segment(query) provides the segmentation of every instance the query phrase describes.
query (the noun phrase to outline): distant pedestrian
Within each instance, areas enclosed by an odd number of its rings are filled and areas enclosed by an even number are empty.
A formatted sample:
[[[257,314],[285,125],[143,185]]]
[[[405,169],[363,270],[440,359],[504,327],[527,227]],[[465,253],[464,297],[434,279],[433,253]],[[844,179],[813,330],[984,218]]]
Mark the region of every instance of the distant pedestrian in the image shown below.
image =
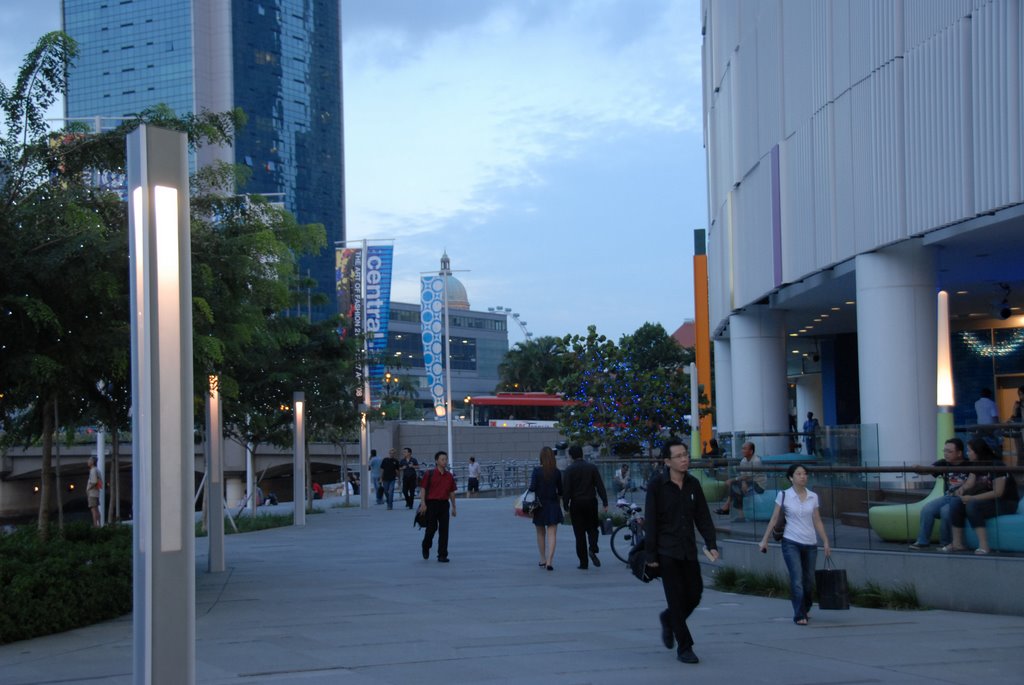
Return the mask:
[[[438,532],[438,562],[448,563],[449,515],[456,517],[455,493],[457,488],[454,478],[448,468],[448,454],[439,450],[435,455],[435,468],[426,472],[421,483],[421,501],[418,511],[425,513],[427,521],[426,529],[421,546],[423,559],[428,560],[435,532]]]
[[[808,411],[807,418],[803,425],[803,429],[806,452],[809,456],[814,456],[816,449],[816,435],[819,428],[819,421],[814,416],[813,412]]]
[[[616,491],[617,498],[625,498],[631,492],[635,490],[635,486],[630,471],[630,465],[627,463],[622,463],[619,469],[613,475],[613,479]]]
[[[823,540],[825,557],[831,556],[831,549],[826,531],[819,514],[819,501],[817,495],[807,488],[808,471],[802,464],[792,464],[785,473],[793,486],[777,495],[776,504],[759,546],[762,552],[767,552],[768,538],[784,508],[785,526],[781,547],[783,556],[789,573],[791,600],[794,612],[793,622],[799,625],[808,625],[809,610],[813,603],[817,542],[816,532]]]
[[[544,567],[549,571],[553,571],[553,559],[556,545],[558,526],[564,521],[560,500],[563,493],[561,472],[557,468],[553,450],[546,446],[541,449],[539,457],[540,465],[533,469],[529,490],[535,493],[537,501],[542,505],[533,513],[533,522],[535,526],[540,559],[539,566]]]
[[[467,496],[472,497],[480,492],[479,491],[480,464],[475,460],[475,457],[471,456],[468,461],[468,467]]]
[[[383,491],[383,498],[386,502],[388,511],[393,509],[394,491],[397,478],[401,469],[401,465],[396,457],[398,451],[394,448],[391,448],[387,457],[382,460],[380,464],[380,471],[381,487]]]
[[[103,485],[97,464],[97,458],[91,455],[87,461],[89,471],[86,491],[88,507],[90,510],[94,527],[100,527],[100,496]]]
[[[369,461],[370,481],[376,496],[376,504],[379,505],[383,503],[383,490],[380,481],[380,465],[383,457],[379,457],[375,449],[371,451],[371,456]]]
[[[685,663],[699,663],[692,649],[694,642],[686,621],[699,604],[702,596],[703,582],[697,554],[695,527],[701,534],[710,560],[718,560],[715,529],[700,482],[687,472],[690,462],[688,447],[676,438],[670,438],[662,447],[661,454],[665,468],[653,476],[647,485],[645,531],[645,547],[648,565],[660,570],[667,607],[659,616],[664,646],[669,649],[676,643],[678,660]]]
[[[995,424],[999,424],[999,416],[997,406],[993,399],[992,389],[986,387],[981,390],[979,399],[975,403],[976,420],[978,425],[974,436],[980,438],[986,442],[996,455],[1000,455],[1002,441]]]
[[[402,493],[408,509],[412,509],[414,502],[419,472],[419,462],[413,457],[411,448],[405,447],[403,450],[403,457],[401,461],[402,473]]]
[[[597,501],[601,500],[605,513],[608,508],[608,496],[600,472],[596,466],[583,460],[582,448],[578,445],[571,445],[569,451],[572,461],[563,474],[563,502],[570,515],[576,544],[576,551],[579,561],[579,570],[589,569],[588,558],[596,567],[600,567],[598,542],[599,528]]]

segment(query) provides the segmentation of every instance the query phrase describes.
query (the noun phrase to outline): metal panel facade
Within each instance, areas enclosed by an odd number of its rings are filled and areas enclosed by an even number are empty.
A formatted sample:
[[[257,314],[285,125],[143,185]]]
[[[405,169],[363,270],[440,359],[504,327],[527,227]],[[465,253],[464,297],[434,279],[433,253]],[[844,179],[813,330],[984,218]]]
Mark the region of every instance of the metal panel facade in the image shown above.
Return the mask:
[[[721,230],[728,222],[736,247],[727,260],[717,259],[713,251],[727,248],[725,236],[711,237],[709,258],[713,316],[728,316],[722,291],[735,292],[734,309],[748,306],[773,292],[770,228],[771,199],[768,154],[779,144],[782,266],[783,283],[793,283],[862,253],[1024,201],[1022,87],[1024,17],[1018,0],[767,0],[753,6],[746,2],[709,2],[707,35],[721,42],[704,54],[715,62],[713,71],[717,92],[708,89],[710,224]],[[734,202],[734,217],[725,220],[730,195]],[[725,321],[712,319],[713,330]]]

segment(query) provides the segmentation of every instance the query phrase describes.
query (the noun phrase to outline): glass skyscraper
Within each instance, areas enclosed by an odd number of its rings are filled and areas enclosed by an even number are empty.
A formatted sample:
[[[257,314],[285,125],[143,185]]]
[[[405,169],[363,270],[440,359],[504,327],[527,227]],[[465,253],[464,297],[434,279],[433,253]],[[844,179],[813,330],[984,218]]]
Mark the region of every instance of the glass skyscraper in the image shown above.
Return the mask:
[[[317,281],[317,290],[329,298],[324,306],[312,310],[316,320],[336,313],[333,243],[345,240],[340,0],[63,0],[64,30],[78,42],[80,53],[70,74],[66,107],[67,118],[125,117],[162,103],[179,113],[243,109],[249,122],[238,132],[232,149],[202,149],[193,161],[201,165],[217,159],[248,165],[253,175],[241,192],[262,194],[282,204],[304,223],[322,223],[327,230],[328,247],[321,255],[304,260],[299,268]]]

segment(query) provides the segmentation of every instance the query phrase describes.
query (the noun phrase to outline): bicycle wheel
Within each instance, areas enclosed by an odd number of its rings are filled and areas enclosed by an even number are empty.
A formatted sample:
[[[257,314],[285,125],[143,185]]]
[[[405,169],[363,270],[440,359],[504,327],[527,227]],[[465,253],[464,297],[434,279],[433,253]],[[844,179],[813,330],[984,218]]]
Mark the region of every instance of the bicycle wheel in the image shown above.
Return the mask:
[[[612,534],[610,544],[613,553],[617,559],[624,563],[628,563],[628,555],[634,543],[633,538],[633,534],[627,525],[622,525],[615,529]]]

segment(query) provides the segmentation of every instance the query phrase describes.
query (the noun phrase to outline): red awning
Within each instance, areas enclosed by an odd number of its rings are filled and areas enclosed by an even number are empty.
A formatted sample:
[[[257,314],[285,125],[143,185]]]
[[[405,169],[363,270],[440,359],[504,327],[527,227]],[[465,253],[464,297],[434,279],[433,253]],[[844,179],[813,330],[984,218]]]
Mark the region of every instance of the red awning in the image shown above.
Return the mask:
[[[474,396],[470,398],[470,404],[477,406],[502,406],[525,407],[559,407],[568,406],[575,403],[563,399],[559,396],[542,393],[500,393],[493,396]]]

